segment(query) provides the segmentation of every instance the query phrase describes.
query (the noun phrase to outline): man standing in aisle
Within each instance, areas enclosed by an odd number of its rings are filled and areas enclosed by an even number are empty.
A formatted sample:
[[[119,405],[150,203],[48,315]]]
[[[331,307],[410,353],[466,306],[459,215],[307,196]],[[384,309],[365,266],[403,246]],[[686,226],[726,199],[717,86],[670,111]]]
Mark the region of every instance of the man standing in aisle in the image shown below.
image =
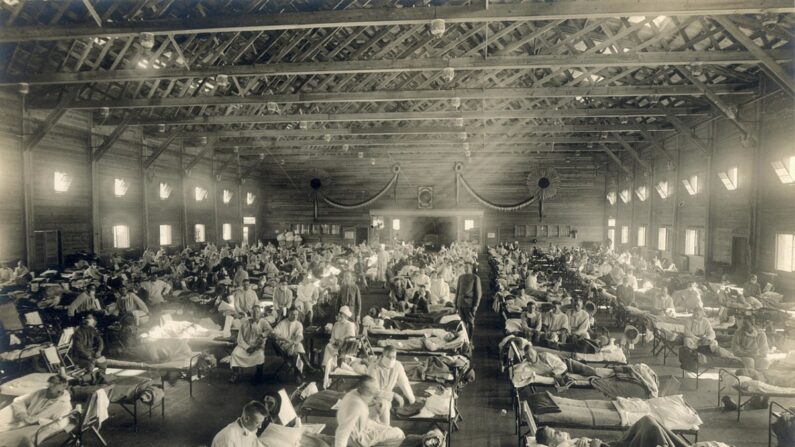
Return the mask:
[[[458,279],[456,291],[456,306],[465,325],[471,343],[473,339],[474,331],[475,316],[481,300],[482,292],[481,283],[479,277],[473,274],[472,265],[467,263],[463,274]]]

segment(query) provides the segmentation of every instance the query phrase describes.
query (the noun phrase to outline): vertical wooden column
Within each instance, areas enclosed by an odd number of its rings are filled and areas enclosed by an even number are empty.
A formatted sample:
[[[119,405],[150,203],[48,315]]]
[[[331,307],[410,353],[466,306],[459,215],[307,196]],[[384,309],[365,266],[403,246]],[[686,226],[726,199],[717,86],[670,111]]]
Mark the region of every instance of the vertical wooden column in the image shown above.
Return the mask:
[[[179,159],[180,187],[182,192],[181,213],[181,221],[183,228],[182,237],[183,247],[188,247],[188,233],[187,202],[189,197],[186,179],[186,173],[184,167],[184,139],[180,139]]]
[[[679,251],[679,242],[680,238],[679,223],[679,195],[681,179],[680,177],[681,147],[681,136],[675,136],[676,152],[676,164],[674,172],[674,181],[672,187],[674,192],[673,197],[672,233],[671,248],[671,261],[674,261]]]
[[[656,241],[657,241],[659,232],[654,217],[654,209],[656,196],[655,187],[655,173],[656,157],[653,151],[649,164],[647,188],[648,206],[648,213],[647,234],[646,236],[648,249],[658,249]]]
[[[142,203],[143,207],[142,220],[142,226],[143,248],[145,249],[149,248],[150,243],[149,218],[149,176],[145,166],[146,154],[146,149],[143,131],[142,129],[140,132],[140,173],[142,181]],[[151,169],[155,169],[153,165]]]
[[[237,183],[237,210],[238,220],[237,225],[240,230],[240,237],[241,243],[243,240],[243,227],[244,229],[243,220],[243,210],[242,183],[243,179],[239,179]],[[322,240],[322,234],[321,236],[321,242]]]
[[[99,255],[102,249],[101,242],[101,223],[99,201],[100,203],[99,192],[99,164],[94,156],[94,148],[93,119],[89,118],[89,138],[88,157],[90,165],[91,185],[90,199],[91,201],[91,220],[92,242],[93,249],[95,254]]]
[[[29,268],[33,266],[35,241],[34,230],[33,178],[33,155],[32,148],[28,149],[25,148],[25,142],[27,125],[26,118],[27,111],[26,102],[26,95],[21,94],[20,101],[20,120],[19,124],[20,134],[19,142],[22,153],[23,204],[24,210],[24,229],[26,261]]]
[[[212,188],[213,202],[213,224],[215,231],[216,238],[215,242],[217,246],[223,242],[223,237],[222,230],[219,226],[218,217],[218,196],[217,192],[218,188],[218,183],[215,178],[214,174],[215,170],[215,162],[213,156],[211,163],[211,167],[210,171],[211,175],[210,184]]]
[[[760,185],[760,180],[763,173],[761,167],[762,150],[764,138],[764,132],[761,131],[764,117],[764,105],[766,100],[754,102],[754,123],[753,130],[756,135],[756,142],[753,146],[752,151],[751,181],[749,198],[750,202],[749,207],[750,212],[749,233],[748,239],[749,243],[749,258],[748,266],[750,271],[747,273],[758,272],[759,264],[760,229],[759,220],[759,203],[762,197]],[[766,94],[767,90],[767,77],[761,75],[760,84],[760,95]]]
[[[717,133],[717,121],[713,120],[710,124],[710,132],[709,153],[706,160],[706,176],[704,184],[705,205],[704,246],[704,267],[705,279],[710,271],[709,267],[712,257],[712,250],[713,246],[712,241],[711,214],[712,198],[711,196],[712,184],[714,180],[713,163],[713,158],[715,149]]]

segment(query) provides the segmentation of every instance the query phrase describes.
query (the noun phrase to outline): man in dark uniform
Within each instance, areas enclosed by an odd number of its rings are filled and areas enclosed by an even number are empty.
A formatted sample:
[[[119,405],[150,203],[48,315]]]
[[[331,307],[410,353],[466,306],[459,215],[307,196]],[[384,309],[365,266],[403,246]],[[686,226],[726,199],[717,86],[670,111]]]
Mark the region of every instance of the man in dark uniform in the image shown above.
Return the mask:
[[[479,277],[473,273],[472,265],[468,263],[465,266],[465,273],[461,275],[458,279],[456,291],[456,305],[471,341],[473,340],[475,315],[480,303],[482,292],[481,283]]]

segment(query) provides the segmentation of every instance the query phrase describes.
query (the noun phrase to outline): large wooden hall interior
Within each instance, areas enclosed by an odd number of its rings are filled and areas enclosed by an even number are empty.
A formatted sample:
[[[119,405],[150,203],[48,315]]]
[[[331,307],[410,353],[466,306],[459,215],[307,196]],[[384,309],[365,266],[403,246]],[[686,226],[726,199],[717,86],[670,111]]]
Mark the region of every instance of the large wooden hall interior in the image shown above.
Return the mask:
[[[0,446],[400,447],[795,447],[795,205],[795,3],[791,0],[0,0]]]

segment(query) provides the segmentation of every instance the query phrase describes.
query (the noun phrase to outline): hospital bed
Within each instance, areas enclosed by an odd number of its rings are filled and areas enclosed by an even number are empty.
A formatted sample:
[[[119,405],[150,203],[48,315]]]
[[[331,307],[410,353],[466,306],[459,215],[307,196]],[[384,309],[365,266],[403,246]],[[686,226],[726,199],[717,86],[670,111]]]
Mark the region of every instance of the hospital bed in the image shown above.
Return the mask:
[[[753,397],[774,398],[795,398],[795,388],[791,387],[782,387],[770,385],[763,382],[735,374],[728,370],[721,368],[718,374],[718,391],[717,404],[720,408],[722,395],[728,395],[729,391],[733,390],[737,391],[737,421],[739,422],[743,407],[747,405]],[[748,397],[744,402],[743,397]]]

